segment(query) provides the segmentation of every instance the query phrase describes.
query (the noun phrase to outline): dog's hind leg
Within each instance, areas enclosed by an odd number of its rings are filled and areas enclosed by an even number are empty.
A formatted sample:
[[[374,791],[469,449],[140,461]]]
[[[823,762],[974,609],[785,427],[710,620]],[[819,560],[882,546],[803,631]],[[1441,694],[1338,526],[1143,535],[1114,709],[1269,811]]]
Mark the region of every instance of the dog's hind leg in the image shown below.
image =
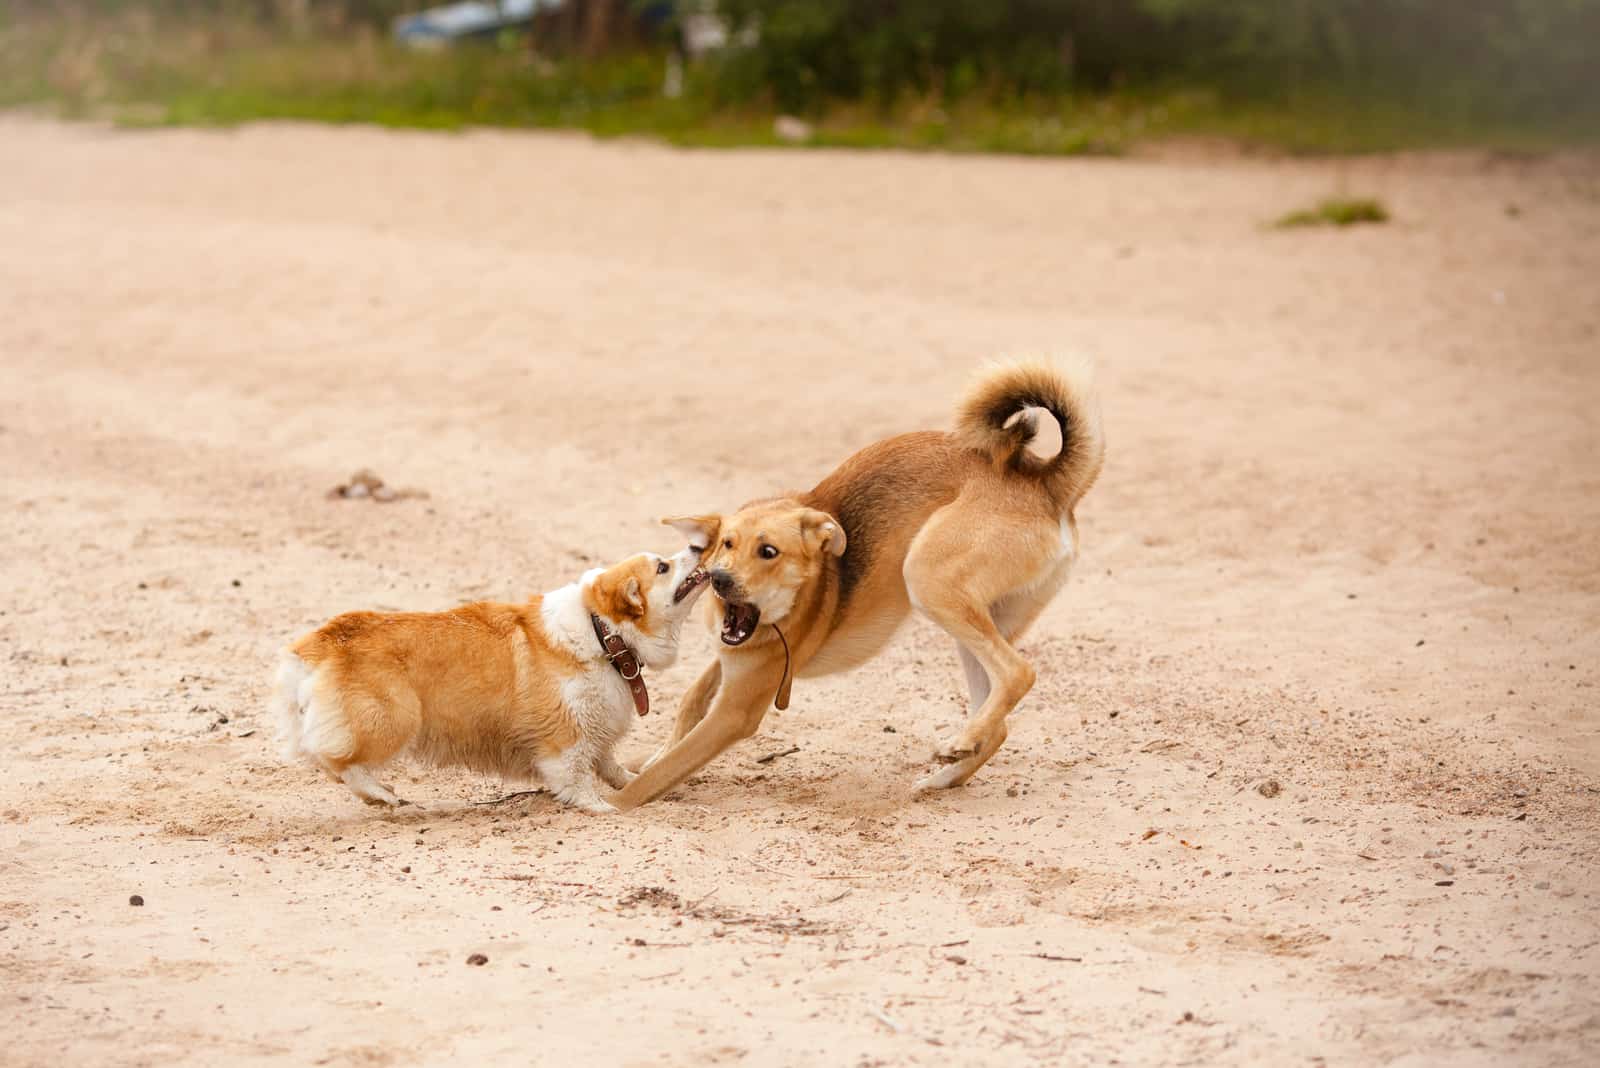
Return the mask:
[[[957,640],[973,703],[965,728],[935,751],[935,759],[948,765],[917,783],[920,790],[960,786],[997,752],[1007,737],[1006,717],[1031,688],[1036,677],[1033,669],[1010,642],[1007,631],[1022,629],[1035,618],[1055,586],[1039,590],[1043,598],[1008,596],[1049,584],[1059,550],[1054,524],[1035,519],[991,514],[974,523],[975,508],[957,503],[931,518],[911,546],[903,569],[908,592],[915,607]]]
[[[373,774],[397,755],[415,736],[420,725],[420,699],[409,687],[396,685],[381,693],[358,688],[340,693],[330,679],[327,687],[317,686],[306,709],[302,745],[307,754],[330,775],[367,803],[393,806],[401,803],[390,786],[379,781]]]
[[[979,660],[959,640],[956,645],[957,653],[967,682],[969,695],[969,713],[981,708],[986,701],[991,689],[991,684],[988,676]]]
[[[989,606],[990,614],[1003,638],[1012,644],[1030,627],[1066,581],[1071,569],[1072,557],[1062,557],[1043,578],[1004,596]],[[986,702],[991,688],[990,679],[977,657],[958,641],[956,647],[969,692],[969,713],[976,713]]]
[[[380,804],[390,806],[396,806],[400,803],[392,788],[378,781],[366,766],[352,765],[343,770],[339,776],[340,780],[364,801],[370,804]]]
[[[972,613],[941,617],[936,610],[929,610],[928,615],[947,629],[965,631],[960,640],[987,675],[998,681],[990,686],[983,702],[971,710],[965,727],[954,737],[944,742],[935,750],[934,759],[948,766],[924,778],[917,786],[918,790],[954,787],[963,784],[998,751],[1008,736],[1007,716],[1030,690],[1035,680],[1034,669],[1001,635],[989,618],[973,618],[982,609],[973,609]]]
[[[990,613],[1001,635],[1009,642],[1014,642],[1032,623],[1042,611],[1059,587],[1059,581],[1032,587],[1025,591],[1005,597],[990,606]],[[958,641],[956,649],[969,692],[969,712],[976,712],[986,701],[991,689],[990,679],[977,657]]]

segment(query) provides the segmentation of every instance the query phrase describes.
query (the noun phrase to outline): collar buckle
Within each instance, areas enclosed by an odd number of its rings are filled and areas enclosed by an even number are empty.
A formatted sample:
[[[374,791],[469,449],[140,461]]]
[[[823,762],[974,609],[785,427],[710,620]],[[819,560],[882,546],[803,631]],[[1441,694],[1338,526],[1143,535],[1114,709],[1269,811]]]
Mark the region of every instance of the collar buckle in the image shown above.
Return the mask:
[[[637,712],[641,717],[649,712],[649,695],[642,677],[642,664],[637,654],[626,642],[619,633],[612,631],[597,614],[591,613],[591,622],[605,657],[628,686]]]

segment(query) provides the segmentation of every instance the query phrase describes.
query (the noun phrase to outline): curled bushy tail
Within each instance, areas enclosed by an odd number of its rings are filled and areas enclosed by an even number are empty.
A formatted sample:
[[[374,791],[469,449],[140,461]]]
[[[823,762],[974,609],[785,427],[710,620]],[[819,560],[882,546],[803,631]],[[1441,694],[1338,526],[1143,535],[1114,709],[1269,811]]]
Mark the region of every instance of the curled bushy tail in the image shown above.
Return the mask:
[[[1063,512],[1072,508],[1091,487],[1101,471],[1105,447],[1092,367],[1085,361],[1022,361],[997,365],[985,371],[967,393],[958,408],[955,435],[960,444],[990,456],[996,465],[1038,478]],[[1060,427],[1061,449],[1053,456],[1041,459],[1026,448],[1038,432],[1038,418],[1029,408],[1045,409]]]

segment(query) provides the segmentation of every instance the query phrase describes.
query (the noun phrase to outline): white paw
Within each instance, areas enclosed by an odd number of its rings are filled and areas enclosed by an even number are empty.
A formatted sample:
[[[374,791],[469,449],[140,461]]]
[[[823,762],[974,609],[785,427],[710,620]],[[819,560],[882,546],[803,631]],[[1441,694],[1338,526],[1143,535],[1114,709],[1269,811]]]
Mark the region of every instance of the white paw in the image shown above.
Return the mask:
[[[955,764],[951,764],[928,775],[917,781],[913,788],[914,795],[937,790],[942,790],[952,788],[960,777],[962,768]]]
[[[591,788],[571,788],[554,792],[555,799],[564,804],[594,814],[599,815],[615,813],[617,809],[599,796],[597,792]]]
[[[353,766],[346,769],[339,778],[366,804],[394,807],[401,803],[390,787],[377,781],[364,767]]]

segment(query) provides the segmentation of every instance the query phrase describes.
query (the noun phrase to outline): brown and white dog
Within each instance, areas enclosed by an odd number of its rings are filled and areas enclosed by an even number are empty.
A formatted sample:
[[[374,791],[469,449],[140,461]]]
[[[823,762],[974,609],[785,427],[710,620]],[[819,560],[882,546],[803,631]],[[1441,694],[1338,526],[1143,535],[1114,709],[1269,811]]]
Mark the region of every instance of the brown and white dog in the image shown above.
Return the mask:
[[[394,790],[376,779],[377,770],[402,752],[436,764],[460,765],[512,779],[538,778],[560,801],[594,812],[612,812],[595,777],[618,789],[632,777],[615,761],[612,747],[649,705],[640,670],[668,667],[676,658],[682,623],[708,581],[699,561],[708,543],[701,540],[669,559],[642,553],[522,604],[480,602],[437,613],[356,612],[342,615],[292,643],[280,659],[274,701],[284,759],[305,758],[369,803],[396,805]]]
[[[1035,672],[1012,644],[1064,583],[1079,549],[1074,509],[1100,473],[1104,451],[1099,409],[1087,366],[1026,363],[996,367],[978,381],[959,406],[955,431],[913,433],[890,438],[859,451],[809,492],[752,501],[732,514],[685,517],[665,521],[712,546],[705,560],[715,595],[708,603],[721,643],[717,657],[683,699],[672,737],[614,801],[627,809],[659,798],[735,742],[755,734],[770,703],[785,709],[792,680],[856,667],[879,652],[914,607],[954,637],[969,687],[971,706],[966,727],[935,751],[935,759],[947,765],[918,782],[918,790],[960,786],[994,755],[1007,736],[1006,717],[1034,684]],[[1044,458],[1031,448],[1047,414],[1060,431],[1060,450]]]

